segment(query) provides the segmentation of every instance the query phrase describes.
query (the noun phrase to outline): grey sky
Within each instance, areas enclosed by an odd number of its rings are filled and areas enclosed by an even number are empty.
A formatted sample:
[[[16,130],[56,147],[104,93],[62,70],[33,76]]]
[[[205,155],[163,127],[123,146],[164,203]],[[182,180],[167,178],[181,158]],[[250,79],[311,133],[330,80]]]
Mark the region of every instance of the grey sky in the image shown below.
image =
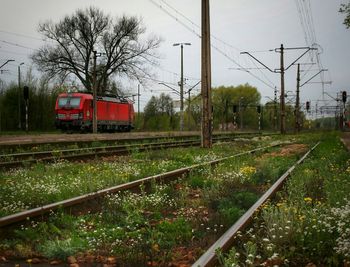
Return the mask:
[[[180,48],[172,45],[177,42],[189,42],[193,45],[184,47],[184,67],[185,77],[189,77],[186,88],[196,83],[200,77],[200,28],[201,0],[84,0],[0,0],[0,65],[10,58],[15,60],[2,69],[10,70],[1,74],[0,79],[8,82],[17,80],[17,67],[19,63],[26,62],[22,68],[24,73],[31,63],[27,56],[43,44],[37,31],[38,23],[50,19],[56,22],[64,16],[72,13],[79,8],[84,8],[92,5],[98,7],[113,16],[134,15],[142,18],[148,34],[160,35],[164,40],[159,51],[161,56],[160,67],[152,70],[156,75],[157,80],[167,82],[177,89],[176,85],[179,80],[180,66]],[[251,53],[273,69],[279,68],[279,54],[267,50],[278,48],[282,42],[285,47],[296,47],[307,46],[297,7],[298,0],[211,0],[212,62],[212,86],[223,85],[227,86],[248,83],[257,87],[261,94],[263,103],[268,100],[267,96],[272,98],[274,86],[280,87],[280,75],[263,70],[251,70],[254,76],[244,71],[235,69],[239,67],[236,63],[249,68],[256,67],[255,63],[246,55],[239,55],[243,51],[265,51]],[[322,66],[330,71],[324,73],[324,81],[332,81],[331,85],[324,85],[325,91],[333,96],[341,90],[349,90],[350,78],[349,64],[350,60],[350,31],[342,24],[344,16],[338,12],[340,5],[348,0],[303,0],[310,4],[316,40],[321,47],[319,50]],[[311,83],[302,87],[301,92],[302,102],[322,99],[322,87],[320,83]],[[145,105],[151,95],[167,92],[171,93],[170,89],[151,80],[147,87],[141,89],[141,106]],[[296,67],[292,66],[286,73],[286,91],[295,91],[296,83]],[[285,55],[286,66],[299,56],[302,51],[287,51]],[[310,70],[303,78],[302,83],[318,72]],[[136,92],[137,84],[127,84],[131,91]],[[305,56],[300,62],[310,62],[309,56]],[[319,76],[311,81],[316,82],[321,81]],[[176,94],[171,95],[176,100]],[[305,64],[304,69],[310,68]],[[185,28],[181,23],[188,25]],[[314,66],[311,70],[318,68]]]

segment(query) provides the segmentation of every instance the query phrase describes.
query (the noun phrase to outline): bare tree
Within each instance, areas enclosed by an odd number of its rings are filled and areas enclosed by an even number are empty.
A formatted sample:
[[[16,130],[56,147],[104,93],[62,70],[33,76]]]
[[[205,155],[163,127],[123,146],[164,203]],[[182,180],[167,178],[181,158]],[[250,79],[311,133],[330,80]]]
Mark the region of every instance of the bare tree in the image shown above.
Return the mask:
[[[50,78],[58,77],[64,80],[68,75],[73,74],[78,78],[88,91],[92,91],[93,77],[93,61],[94,51],[97,51],[99,56],[97,60],[96,74],[97,78],[97,92],[100,94],[105,92],[112,76],[127,77],[131,79],[136,79],[142,82],[144,77],[150,74],[147,68],[150,64],[155,64],[157,60],[156,51],[161,41],[157,36],[151,36],[144,40],[140,37],[145,33],[145,29],[142,25],[141,21],[135,17],[129,17],[125,16],[113,19],[110,15],[105,15],[100,9],[93,7],[82,10],[77,10],[73,15],[64,17],[60,22],[56,23],[49,21],[39,24],[39,30],[50,42],[31,56],[33,60],[41,71],[45,72]]]
[[[350,28],[350,2],[346,4],[341,4],[341,6],[339,10],[339,12],[344,13],[346,16],[343,23],[346,27],[346,28]]]

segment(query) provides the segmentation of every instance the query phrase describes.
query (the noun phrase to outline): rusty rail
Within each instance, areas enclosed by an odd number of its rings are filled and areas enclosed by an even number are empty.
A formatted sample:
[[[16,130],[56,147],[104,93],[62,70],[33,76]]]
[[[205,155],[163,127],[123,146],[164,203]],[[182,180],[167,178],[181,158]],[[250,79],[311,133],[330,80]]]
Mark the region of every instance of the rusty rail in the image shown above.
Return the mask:
[[[272,145],[258,148],[233,155],[212,161],[198,164],[183,168],[171,171],[165,173],[144,178],[138,180],[115,186],[105,189],[90,193],[65,200],[24,211],[11,215],[5,216],[0,219],[0,227],[2,227],[15,223],[26,220],[27,218],[31,218],[39,216],[64,207],[70,207],[76,205],[81,204],[87,201],[94,199],[113,193],[138,187],[142,184],[148,183],[152,181],[164,180],[169,179],[173,179],[181,176],[188,173],[193,170],[200,167],[208,165],[215,165],[225,160],[237,157],[244,155],[250,154],[270,148],[278,146],[285,144],[286,143],[278,143]]]
[[[20,166],[24,166],[39,162],[51,162],[60,159],[72,160],[77,159],[84,159],[93,158],[97,156],[101,156],[116,155],[125,154],[134,149],[138,149],[139,151],[159,149],[160,148],[168,148],[179,147],[196,146],[200,144],[200,141],[194,140],[182,140],[184,141],[162,142],[157,143],[135,144],[123,145],[98,147],[80,148],[59,150],[17,153],[0,155],[0,159],[3,158],[15,158],[16,160],[0,162],[0,168],[11,168]],[[81,151],[84,153],[73,154]]]
[[[198,146],[202,143],[198,140],[191,140],[171,141],[152,143],[119,145],[96,147],[77,148],[48,151],[27,152],[21,153],[2,154],[0,157],[0,169],[15,168],[15,167],[26,166],[40,162],[52,162],[58,159],[75,160],[84,160],[98,156],[122,155],[126,154],[135,149],[140,151],[149,150],[155,150],[161,148],[187,147],[192,146]],[[239,136],[225,136],[213,138],[213,142],[228,140],[228,141],[236,139]],[[15,160],[5,161],[1,161],[1,159],[12,158]],[[247,135],[253,135],[251,132]]]
[[[314,149],[318,146],[320,142],[319,142],[310,149],[310,150],[282,175],[263,195],[236,223],[232,226],[211,246],[191,267],[208,267],[213,266],[217,263],[216,250],[220,249],[224,252],[228,251],[232,246],[234,242],[234,237],[238,231],[240,231],[246,227],[252,220],[254,213],[270,198],[279,190],[288,176],[293,172],[297,165],[301,164]]]

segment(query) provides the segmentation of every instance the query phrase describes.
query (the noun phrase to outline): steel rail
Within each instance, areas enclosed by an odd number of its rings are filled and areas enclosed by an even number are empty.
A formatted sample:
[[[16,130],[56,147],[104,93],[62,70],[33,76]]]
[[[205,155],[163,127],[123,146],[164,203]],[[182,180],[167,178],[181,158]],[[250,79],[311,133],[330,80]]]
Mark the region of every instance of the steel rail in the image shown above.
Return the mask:
[[[11,168],[28,165],[39,162],[51,162],[60,159],[72,160],[83,159],[99,156],[118,155],[127,153],[133,149],[138,149],[139,151],[152,150],[162,148],[185,147],[192,146],[196,146],[200,145],[200,140],[185,140],[181,141],[172,141],[155,143],[135,144],[108,146],[97,147],[81,148],[68,149],[48,151],[28,152],[20,153],[16,153],[6,154],[0,155],[0,160],[13,157],[16,160],[6,161],[0,161],[0,168]],[[233,140],[237,137],[231,136],[225,136],[221,137],[213,138],[213,142],[227,140]],[[75,153],[81,151],[91,151],[93,152],[74,154],[67,154],[70,153]],[[29,157],[34,157],[30,159],[25,159]],[[57,156],[53,155],[57,153]]]
[[[194,140],[185,140],[181,141],[177,141],[171,142],[172,141],[155,143],[136,144],[118,145],[110,146],[90,147],[80,148],[66,149],[47,151],[36,151],[30,152],[16,153],[4,154],[0,155],[0,159],[2,158],[13,157],[17,158],[36,157],[38,158],[50,156],[60,153],[60,154],[71,153],[82,151],[84,152],[87,151],[92,151],[96,152],[101,151],[119,149],[131,149],[137,147],[157,145],[166,145],[176,143],[182,143],[191,142]]]
[[[301,164],[307,157],[321,142],[318,142],[306,153],[275,182],[258,200],[245,214],[241,216],[239,220],[232,226],[211,246],[191,267],[208,267],[213,266],[217,263],[217,259],[216,252],[219,249],[225,252],[229,250],[232,246],[234,242],[234,237],[237,233],[243,229],[253,220],[253,216],[263,204],[275,194],[281,187],[285,181],[299,164]]]
[[[33,137],[28,137],[24,140],[20,139],[16,139],[16,137],[10,138],[7,140],[0,140],[0,148],[24,147],[28,147],[46,145],[64,145],[77,144],[99,142],[103,142],[107,143],[112,142],[134,142],[138,140],[149,140],[172,139],[182,139],[187,138],[196,137],[200,136],[199,132],[192,132],[183,134],[177,133],[172,133],[170,132],[166,134],[158,135],[155,133],[147,133],[150,134],[154,134],[154,136],[145,136],[141,134],[140,136],[134,135],[125,136],[121,135],[97,135],[89,136],[80,135],[81,139],[73,139],[69,134],[60,138],[52,139],[53,137],[48,136],[48,140],[44,140],[36,139]],[[214,133],[213,136],[231,136],[254,135],[264,135],[259,132],[242,132],[236,133],[228,132],[226,133]],[[65,140],[64,137],[68,137]]]
[[[140,146],[146,146],[159,145],[157,144],[164,145],[176,143],[183,143],[195,141],[200,141],[200,139],[195,139],[193,140],[189,139],[191,140],[171,141],[162,142],[144,143],[131,144],[119,145],[104,146],[94,147],[86,147],[67,149],[44,151],[34,151],[18,153],[0,154],[0,158],[15,157],[19,158],[32,157],[38,156],[38,158],[52,155],[56,153],[69,153],[83,151],[91,151],[108,150],[124,148],[132,148]],[[233,136],[223,136],[225,137],[213,138],[215,140],[230,140],[234,138]]]
[[[113,193],[139,187],[141,185],[152,181],[156,181],[170,179],[174,179],[188,173],[193,170],[200,167],[210,165],[215,165],[225,160],[237,157],[244,155],[250,154],[270,148],[282,145],[288,143],[277,143],[272,145],[258,148],[251,150],[238,153],[234,155],[215,160],[186,167],[156,175],[151,176],[134,181],[112,187],[94,192],[75,197],[54,203],[35,208],[10,215],[0,218],[0,228],[11,224],[16,223],[35,217],[42,215],[61,208],[65,208],[84,203],[84,202],[104,196]]]
[[[182,141],[155,143],[143,144],[127,145],[115,146],[92,148],[73,149],[67,150],[63,150],[49,151],[28,153],[18,154],[13,154],[3,155],[3,158],[8,157],[14,156],[19,158],[22,156],[32,156],[37,157],[32,159],[25,159],[12,161],[0,162],[0,167],[5,168],[22,166],[28,164],[39,162],[51,162],[60,159],[72,160],[76,159],[85,159],[98,156],[105,156],[112,155],[125,154],[134,149],[138,149],[139,151],[160,149],[161,148],[168,148],[179,147],[196,146],[201,143],[198,141],[190,141]],[[72,153],[80,151],[88,151],[90,150],[94,152],[62,155],[62,153]],[[51,156],[56,153],[61,155],[55,156]]]

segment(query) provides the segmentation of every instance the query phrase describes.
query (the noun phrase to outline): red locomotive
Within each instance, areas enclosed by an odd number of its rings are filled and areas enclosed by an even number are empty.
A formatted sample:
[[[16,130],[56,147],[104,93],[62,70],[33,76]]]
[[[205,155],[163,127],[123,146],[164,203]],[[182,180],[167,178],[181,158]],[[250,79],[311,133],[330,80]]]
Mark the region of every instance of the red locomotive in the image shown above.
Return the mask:
[[[66,131],[78,130],[82,132],[87,131],[92,131],[93,105],[93,97],[91,94],[83,93],[64,93],[59,95],[56,101],[55,111],[56,115],[56,128]],[[129,131],[135,127],[133,125],[134,121],[134,114],[133,103],[129,100],[112,96],[106,96],[102,97],[97,97],[97,126],[99,131]]]

